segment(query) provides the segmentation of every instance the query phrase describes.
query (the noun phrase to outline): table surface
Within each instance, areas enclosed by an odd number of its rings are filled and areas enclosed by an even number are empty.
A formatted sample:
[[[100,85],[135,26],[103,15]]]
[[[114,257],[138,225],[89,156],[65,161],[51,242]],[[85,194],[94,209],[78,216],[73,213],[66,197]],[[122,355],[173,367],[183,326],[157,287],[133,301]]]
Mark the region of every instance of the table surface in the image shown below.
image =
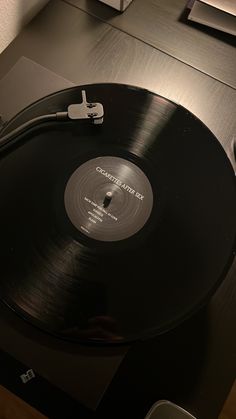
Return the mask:
[[[183,21],[185,1],[135,0],[123,15],[93,0],[72,0],[66,1],[52,0],[40,14],[32,21],[0,56],[0,77],[4,76],[22,55],[26,56],[74,83],[81,84],[103,82],[125,83],[142,87],[156,92],[186,107],[204,122],[217,137],[229,155],[231,155],[231,145],[236,133],[236,96],[235,51],[233,38],[215,31],[209,31]],[[153,403],[160,398],[168,398],[188,409],[200,419],[216,419],[219,413],[236,376],[236,338],[235,334],[236,314],[236,264],[234,264],[206,310],[177,329],[150,342],[144,342],[131,346],[114,379],[107,391],[98,410],[104,417],[112,413],[112,417],[129,417],[131,409],[136,413],[132,417],[142,418]]]
[[[47,419],[47,418],[34,409],[12,393],[5,389],[4,387],[0,386],[0,419],[13,419],[11,418],[20,419]]]
[[[142,41],[167,54],[232,87],[236,88],[236,55],[235,51],[236,41],[236,37],[230,35],[201,25],[187,20],[187,16],[189,11],[186,7],[188,0],[134,0],[124,14],[117,13],[111,8],[106,6],[101,7],[97,0],[66,0],[68,4],[71,4],[100,19],[113,27],[118,29]]]

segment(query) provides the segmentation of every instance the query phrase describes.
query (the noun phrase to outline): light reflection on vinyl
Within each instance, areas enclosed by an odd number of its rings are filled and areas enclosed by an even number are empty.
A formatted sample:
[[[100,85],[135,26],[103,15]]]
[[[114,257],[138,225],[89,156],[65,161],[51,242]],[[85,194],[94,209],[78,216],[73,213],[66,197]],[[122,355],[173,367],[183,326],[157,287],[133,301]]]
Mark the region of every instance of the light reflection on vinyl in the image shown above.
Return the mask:
[[[100,126],[76,123],[51,123],[25,134],[26,141],[22,141],[0,156],[0,228],[1,232],[0,295],[2,300],[18,314],[38,327],[59,337],[85,343],[114,344],[127,342],[161,333],[175,326],[207,302],[225,276],[234,256],[236,224],[236,196],[235,177],[229,161],[220,144],[207,127],[185,109],[159,96],[144,90],[122,85],[101,84],[71,88],[44,98],[17,116],[18,123],[52,110],[61,111],[70,103],[77,103],[83,88],[91,101],[103,103],[105,111],[104,123]]]

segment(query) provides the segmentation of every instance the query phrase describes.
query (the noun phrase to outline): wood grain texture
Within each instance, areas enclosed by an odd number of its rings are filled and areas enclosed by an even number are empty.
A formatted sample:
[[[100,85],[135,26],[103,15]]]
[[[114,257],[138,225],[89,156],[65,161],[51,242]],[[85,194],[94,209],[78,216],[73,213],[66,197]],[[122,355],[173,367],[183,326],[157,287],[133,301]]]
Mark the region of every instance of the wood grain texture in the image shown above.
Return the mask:
[[[47,418],[22,400],[6,389],[0,385],[0,419],[45,419]]]
[[[236,55],[235,50],[236,42],[236,38],[231,35],[188,21],[187,18],[186,8],[187,0],[134,0],[125,12],[122,14],[94,0],[64,0],[69,3],[84,10],[124,32],[133,36],[183,62],[235,88],[236,86]]]
[[[233,138],[236,134],[236,120],[235,116],[236,102],[236,94],[235,90],[174,59],[150,46],[146,45],[134,38],[115,29],[82,11],[63,2],[52,0],[44,10],[1,55],[0,68],[0,76],[5,74],[18,59],[23,55],[35,61],[71,81],[78,84],[106,82],[124,83],[134,85],[148,89],[166,97],[186,107],[198,117],[211,129],[228,151]]]

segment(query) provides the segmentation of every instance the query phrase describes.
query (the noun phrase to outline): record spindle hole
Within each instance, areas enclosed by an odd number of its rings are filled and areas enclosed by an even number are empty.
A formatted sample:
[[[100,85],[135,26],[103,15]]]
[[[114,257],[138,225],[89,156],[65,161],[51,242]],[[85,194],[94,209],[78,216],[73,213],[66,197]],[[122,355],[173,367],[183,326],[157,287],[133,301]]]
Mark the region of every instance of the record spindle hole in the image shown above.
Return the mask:
[[[108,207],[112,199],[112,191],[111,193],[110,191],[106,193],[103,203],[103,207],[106,208]]]

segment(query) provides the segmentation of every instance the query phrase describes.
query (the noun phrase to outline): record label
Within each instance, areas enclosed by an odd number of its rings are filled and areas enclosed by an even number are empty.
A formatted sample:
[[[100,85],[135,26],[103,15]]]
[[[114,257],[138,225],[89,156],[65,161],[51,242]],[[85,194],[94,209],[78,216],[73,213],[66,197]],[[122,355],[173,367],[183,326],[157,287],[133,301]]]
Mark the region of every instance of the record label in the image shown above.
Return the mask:
[[[111,156],[105,156],[92,159],[81,165],[72,175],[67,183],[65,191],[65,206],[68,217],[74,226],[80,231],[86,235],[94,239],[104,241],[116,241],[126,239],[139,231],[145,224],[150,216],[153,205],[153,194],[151,185],[147,177],[139,167],[129,161],[122,158]]]

